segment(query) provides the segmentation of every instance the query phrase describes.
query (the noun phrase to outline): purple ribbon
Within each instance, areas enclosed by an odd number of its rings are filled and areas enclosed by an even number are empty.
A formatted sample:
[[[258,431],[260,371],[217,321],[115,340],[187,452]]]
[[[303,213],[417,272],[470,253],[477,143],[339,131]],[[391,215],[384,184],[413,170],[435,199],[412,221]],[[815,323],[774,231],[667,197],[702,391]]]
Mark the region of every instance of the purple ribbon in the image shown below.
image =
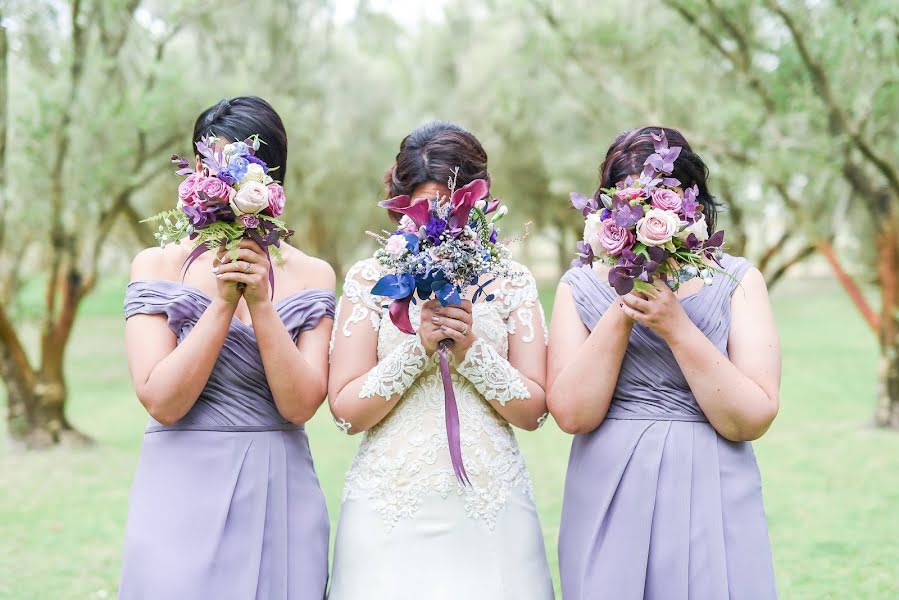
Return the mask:
[[[182,278],[182,284],[190,266],[202,255],[210,249],[205,244],[199,244],[189,255],[182,266],[182,270],[181,274]],[[268,272],[268,277],[270,285],[270,289],[272,300],[274,297],[274,272],[270,265]],[[271,264],[271,258],[269,248],[270,244],[260,243],[261,246],[265,253],[267,259]]]
[[[454,472],[458,480],[464,485],[471,485],[464,467],[461,448],[459,413],[453,389],[448,357],[448,352],[453,344],[452,340],[442,340],[439,345],[438,350],[441,373],[445,396],[445,419],[450,457]]]

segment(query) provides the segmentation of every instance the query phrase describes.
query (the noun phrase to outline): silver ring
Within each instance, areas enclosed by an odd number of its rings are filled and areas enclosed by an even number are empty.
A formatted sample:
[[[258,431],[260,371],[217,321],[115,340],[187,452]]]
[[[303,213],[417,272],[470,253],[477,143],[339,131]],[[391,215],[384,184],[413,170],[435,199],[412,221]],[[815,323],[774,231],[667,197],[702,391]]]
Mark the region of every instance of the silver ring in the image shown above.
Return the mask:
[[[460,332],[462,335],[466,335],[468,330],[468,326],[469,325],[465,324],[462,331]]]
[[[252,264],[248,262],[245,262],[246,265],[243,271],[246,274],[250,274],[252,270]]]

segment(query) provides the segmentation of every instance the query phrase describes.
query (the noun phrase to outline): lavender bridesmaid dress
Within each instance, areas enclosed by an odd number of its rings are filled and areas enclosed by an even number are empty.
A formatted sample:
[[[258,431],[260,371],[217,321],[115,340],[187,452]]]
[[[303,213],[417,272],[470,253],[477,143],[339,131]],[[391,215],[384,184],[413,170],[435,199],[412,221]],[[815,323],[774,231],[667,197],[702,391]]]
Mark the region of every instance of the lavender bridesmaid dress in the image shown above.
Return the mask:
[[[125,600],[322,600],[326,589],[329,534],[328,516],[303,427],[287,423],[276,410],[252,327],[235,318],[208,382],[192,409],[178,422],[168,427],[150,419],[130,497],[119,598]],[[138,314],[163,314],[180,343],[190,332],[211,300],[199,290],[174,281],[149,280],[130,283],[125,296],[125,318]],[[333,317],[335,298],[331,291],[308,289],[284,299],[276,306],[281,318],[295,340],[325,317]]]
[[[596,430],[573,438],[560,527],[559,554],[562,588],[564,600],[769,600],[777,597],[758,467],[750,442],[730,442],[719,436],[704,416],[667,344],[647,328],[637,323],[632,332],[608,415]],[[721,352],[726,355],[730,318],[730,300],[738,283],[719,273],[712,284],[681,301],[688,315]],[[618,295],[590,268],[570,269],[562,279],[570,288],[582,320],[590,330]],[[750,266],[745,259],[725,255],[721,265],[739,281]]]

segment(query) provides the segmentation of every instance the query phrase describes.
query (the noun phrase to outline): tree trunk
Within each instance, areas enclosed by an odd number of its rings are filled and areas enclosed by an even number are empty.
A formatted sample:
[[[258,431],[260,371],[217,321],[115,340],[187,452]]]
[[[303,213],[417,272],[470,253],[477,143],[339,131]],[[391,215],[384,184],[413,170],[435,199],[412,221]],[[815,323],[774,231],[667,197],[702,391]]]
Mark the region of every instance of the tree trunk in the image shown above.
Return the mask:
[[[878,268],[881,287],[881,315],[879,321],[879,337],[881,353],[878,375],[877,406],[875,414],[875,421],[878,426],[899,429],[899,319],[897,301],[899,297],[899,275],[896,270],[899,266],[899,230],[896,219],[888,217],[878,239]]]

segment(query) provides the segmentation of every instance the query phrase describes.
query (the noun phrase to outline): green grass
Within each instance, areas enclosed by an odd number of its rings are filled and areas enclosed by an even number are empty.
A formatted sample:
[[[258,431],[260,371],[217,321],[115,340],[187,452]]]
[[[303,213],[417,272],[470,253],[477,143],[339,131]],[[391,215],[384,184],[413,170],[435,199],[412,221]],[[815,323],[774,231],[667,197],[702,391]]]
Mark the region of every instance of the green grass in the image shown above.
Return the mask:
[[[828,282],[786,283],[774,296],[784,351],[783,410],[769,433],[756,446],[763,476],[779,588],[782,599],[847,600],[899,598],[899,434],[870,427],[876,367],[875,341],[836,286]],[[22,455],[0,448],[0,600],[65,600],[115,597],[128,494],[146,417],[130,390],[123,351],[120,282],[111,281],[88,302],[76,331],[69,358],[72,422],[100,442],[96,448],[81,450],[62,449]],[[532,472],[554,578],[558,586],[556,547],[562,488],[570,439],[550,424],[538,433],[518,435]],[[342,478],[360,439],[340,436],[323,408],[308,427],[316,464],[334,522],[338,515]],[[542,297],[551,301],[551,288]]]

